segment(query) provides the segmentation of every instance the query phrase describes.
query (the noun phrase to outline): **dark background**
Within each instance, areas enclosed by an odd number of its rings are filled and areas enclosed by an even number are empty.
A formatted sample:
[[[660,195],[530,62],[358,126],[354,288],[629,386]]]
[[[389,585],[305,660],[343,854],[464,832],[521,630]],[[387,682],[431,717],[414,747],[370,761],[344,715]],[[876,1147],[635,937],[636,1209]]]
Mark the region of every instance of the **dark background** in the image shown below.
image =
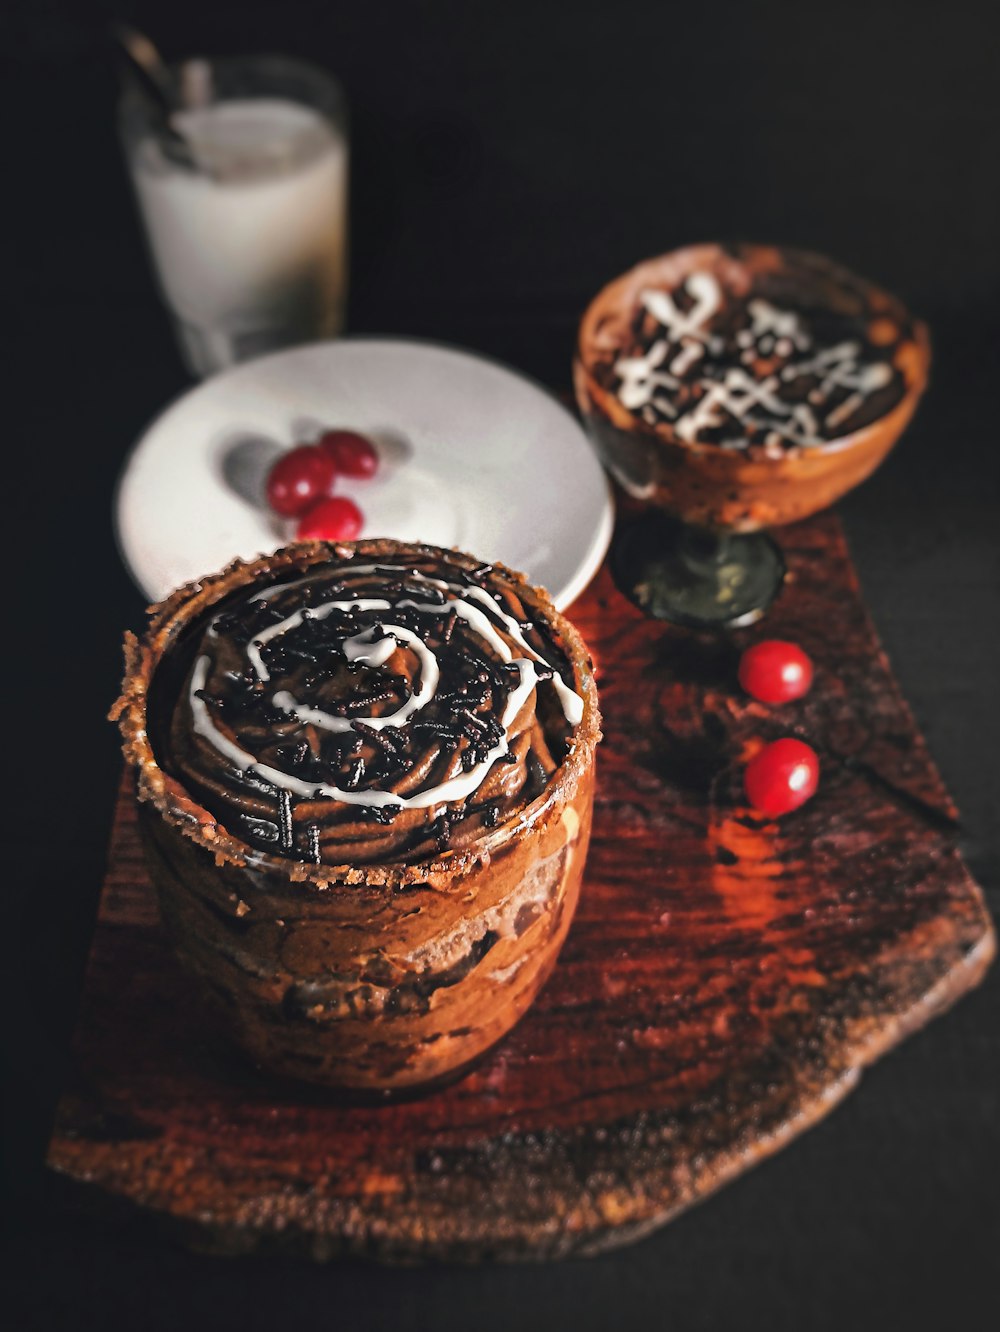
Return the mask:
[[[434,336],[496,355],[565,391],[574,324],[592,292],[637,259],[693,240],[726,237],[773,240],[825,250],[901,295],[933,327],[934,387],[901,448],[841,507],[869,604],[903,686],[963,813],[963,848],[996,913],[1000,900],[997,674],[1000,252],[998,48],[992,5],[968,3],[702,4],[623,0],[603,5],[392,0],[95,4],[84,0],[5,0],[0,21],[4,113],[3,290],[12,345],[5,358],[8,568],[6,767],[18,794],[5,841],[15,860],[3,890],[9,1062],[5,1217],[11,1223],[9,1292],[0,1308],[15,1331],[32,1328],[523,1328],[891,1329],[988,1317],[1000,1244],[1000,969],[958,1008],[876,1067],[843,1108],[773,1161],[643,1244],[599,1260],[536,1268],[403,1270],[210,1260],[68,1216],[52,1200],[40,1163],[63,1070],[106,846],[118,768],[116,736],[102,718],[117,690],[122,628],[140,624],[142,602],[121,569],[110,532],[111,488],[126,451],[150,418],[187,384],[149,276],[114,133],[115,76],[104,30],[114,16],[149,29],[168,56],[277,49],[325,64],[344,80],[353,110],[352,330]]]

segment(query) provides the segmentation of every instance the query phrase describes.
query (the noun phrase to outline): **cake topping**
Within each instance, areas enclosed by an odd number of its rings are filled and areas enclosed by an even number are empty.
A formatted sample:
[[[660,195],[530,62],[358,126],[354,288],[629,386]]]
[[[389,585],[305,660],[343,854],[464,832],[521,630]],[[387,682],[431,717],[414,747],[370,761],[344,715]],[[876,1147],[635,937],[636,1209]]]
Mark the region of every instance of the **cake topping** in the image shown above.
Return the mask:
[[[778,454],[792,447],[813,448],[851,432],[881,416],[903,397],[906,382],[894,362],[899,345],[909,334],[881,311],[873,311],[861,288],[822,289],[807,266],[800,273],[790,270],[750,272],[740,291],[715,272],[695,270],[669,290],[650,286],[640,289],[624,347],[596,373],[622,404],[651,426],[668,425],[682,441]]]
[[[295,858],[336,864],[415,859],[463,844],[539,796],[570,746],[584,707],[554,632],[537,613],[527,613],[516,583],[487,566],[476,567],[412,549],[405,565],[344,561],[226,602],[204,628],[171,720],[170,763],[228,830],[253,845]]]

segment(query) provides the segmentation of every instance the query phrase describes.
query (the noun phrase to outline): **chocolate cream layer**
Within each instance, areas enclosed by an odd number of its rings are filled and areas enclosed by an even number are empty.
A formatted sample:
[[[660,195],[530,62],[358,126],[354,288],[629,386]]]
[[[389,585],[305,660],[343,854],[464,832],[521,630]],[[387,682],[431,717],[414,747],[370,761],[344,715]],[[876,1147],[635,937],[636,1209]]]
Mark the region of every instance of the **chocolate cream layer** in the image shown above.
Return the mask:
[[[776,454],[793,447],[814,448],[849,434],[888,413],[906,393],[906,379],[897,365],[900,347],[913,338],[913,330],[895,309],[873,307],[869,286],[821,257],[783,250],[781,267],[754,264],[752,248],[734,247],[716,268],[692,271],[674,285],[640,289],[625,342],[613,358],[594,368],[595,378],[629,410],[649,425],[669,425],[681,441]]]
[[[426,547],[413,547],[398,562],[376,563],[362,556],[333,562],[290,582],[254,586],[223,602],[176,647],[183,671],[174,673],[152,735],[161,763],[234,837],[275,856],[334,865],[416,861],[468,846],[541,795],[568,751],[583,710],[568,661],[550,625],[527,612],[516,582],[500,571]]]

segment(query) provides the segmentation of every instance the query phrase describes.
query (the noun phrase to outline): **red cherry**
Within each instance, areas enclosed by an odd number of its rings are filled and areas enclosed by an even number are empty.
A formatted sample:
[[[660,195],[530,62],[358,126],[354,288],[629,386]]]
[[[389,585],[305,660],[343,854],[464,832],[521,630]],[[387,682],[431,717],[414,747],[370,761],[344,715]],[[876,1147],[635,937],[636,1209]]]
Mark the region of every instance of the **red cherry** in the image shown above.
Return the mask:
[[[363,524],[363,516],[357,505],[349,498],[338,496],[320,501],[301,518],[296,533],[297,540],[353,540],[360,534]]]
[[[744,788],[748,800],[753,807],[769,816],[776,817],[796,809],[812,797],[818,787],[819,761],[816,752],[804,742],[791,738],[784,738],[764,746],[747,765],[744,775]]]
[[[780,640],[763,640],[746,649],[740,660],[738,674],[739,681],[744,690],[755,699],[767,703],[781,703],[800,698],[808,692],[813,678],[813,666],[809,657],[793,643]]]
[[[336,470],[332,461],[326,454],[312,446],[302,445],[281,456],[272,467],[267,479],[266,492],[269,505],[278,514],[287,517],[297,517],[303,514],[320,499],[329,494],[335,478]]]
[[[379,460],[377,451],[369,440],[356,432],[344,430],[332,430],[325,433],[316,443],[316,447],[331,459],[337,471],[346,476],[358,478],[368,478],[374,475],[378,468]]]

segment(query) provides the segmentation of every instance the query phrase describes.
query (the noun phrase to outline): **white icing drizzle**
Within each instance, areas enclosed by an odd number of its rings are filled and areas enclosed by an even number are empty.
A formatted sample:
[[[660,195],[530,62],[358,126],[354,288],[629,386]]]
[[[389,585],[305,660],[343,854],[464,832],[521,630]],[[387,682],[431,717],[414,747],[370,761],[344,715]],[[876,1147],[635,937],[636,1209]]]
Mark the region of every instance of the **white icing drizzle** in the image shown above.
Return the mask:
[[[693,272],[685,281],[684,288],[695,302],[690,311],[683,313],[678,310],[670,293],[656,289],[646,289],[640,293],[639,300],[643,306],[666,331],[671,341],[678,342],[685,336],[707,341],[709,336],[704,324],[718,311],[723,295],[718,282],[713,275],[707,272]]]
[[[715,374],[694,375],[689,384],[704,391],[688,406],[680,409],[673,393],[699,360],[721,353],[725,344],[707,326],[724,300],[718,281],[708,272],[693,272],[684,281],[684,289],[695,303],[687,313],[680,312],[670,292],[648,288],[639,293],[639,304],[662,326],[663,336],[657,337],[645,354],[621,357],[613,366],[619,382],[616,392],[621,404],[652,424],[663,417],[673,422],[678,437],[691,444],[706,430],[720,430],[730,418],[768,431],[767,442],[780,448],[782,439],[797,447],[817,447],[827,442],[823,428],[836,430],[862,406],[866,396],[890,384],[894,370],[884,361],[863,363],[861,342],[849,339],[788,364],[759,381],[740,366],[715,367]],[[780,309],[760,297],[746,303],[750,326],[735,334],[741,362],[746,366],[775,355],[783,359],[813,351],[814,342],[796,311]],[[821,382],[809,393],[809,404],[787,402],[780,396],[781,386],[805,375],[817,377]],[[822,408],[835,390],[847,390],[847,396],[826,417],[822,425],[814,408]],[[743,433],[717,442],[723,447],[744,448],[747,437]]]
[[[299,704],[289,691],[277,691],[272,698],[275,706],[294,714],[299,721],[313,724],[331,732],[342,732],[352,729],[353,721],[362,721],[371,729],[380,730],[388,726],[400,726],[414,713],[423,708],[435,695],[440,673],[436,657],[412,631],[393,624],[383,625],[383,629],[401,642],[408,645],[421,662],[419,683],[410,696],[395,712],[379,716],[368,716],[349,718]],[[360,634],[349,641],[357,647]],[[390,655],[396,644],[390,640]]]
[[[376,629],[372,628],[364,631],[344,641],[342,647],[345,656],[349,662],[358,662],[373,667],[384,665],[395,651],[396,643],[390,635],[376,640],[372,637]]]
[[[645,356],[620,358],[613,369],[622,381],[617,395],[628,410],[639,410],[652,402],[669,416],[676,416],[676,410],[670,399],[657,392],[661,389],[677,389],[680,385],[677,377],[690,367],[684,357],[696,359],[703,352],[698,343],[710,340],[704,325],[718,309],[721,301],[721,289],[712,274],[695,272],[688,277],[684,287],[695,303],[687,314],[679,311],[670,293],[654,289],[646,289],[639,294],[640,303],[666,331],[666,337],[653,343]],[[659,369],[667,356],[671,343],[677,343],[689,339],[697,348],[697,355],[686,349],[676,356],[668,372]]]
[[[752,321],[752,333],[748,342],[741,344],[749,346],[766,335],[770,335],[776,340],[782,338],[788,339],[794,347],[802,351],[808,350],[811,345],[811,339],[802,327],[800,319],[795,312],[779,310],[763,299],[758,298],[748,302],[747,309]]]
[[[210,664],[210,658],[205,654],[198,658],[193,671],[189,691],[189,699],[193,720],[193,730],[207,740],[221,753],[243,769],[254,764],[254,758],[228,737],[219,732],[212,722],[208,707],[204,700],[198,696],[198,691],[204,690],[207,681]]]
[[[671,362],[670,369],[673,375],[684,376],[694,363],[704,355],[704,348],[699,342],[691,340],[685,343]]]
[[[447,598],[444,604],[402,600],[397,605],[440,616],[445,608],[456,612],[503,660],[518,667],[519,684],[509,693],[501,719],[504,735],[481,762],[443,782],[407,797],[378,789],[348,790],[332,785],[309,783],[261,762],[216,727],[206,702],[197,694],[205,688],[211,664],[208,655],[199,656],[192,673],[189,696],[194,731],[243,771],[250,770],[275,786],[305,799],[326,798],[355,806],[425,808],[466,798],[477,790],[496,760],[510,752],[508,733],[531,693],[540,682],[534,663],[541,663],[553,671],[551,679],[568,722],[576,727],[583,716],[583,700],[525,640],[518,621],[501,610],[483,588],[447,582],[392,565],[356,565],[347,570],[354,575],[385,570],[461,596]],[[288,690],[275,691],[272,703],[300,720],[330,731],[347,731],[358,721],[373,729],[401,725],[434,698],[440,676],[437,659],[418,636],[402,626],[386,623],[347,638],[341,646],[347,660],[383,666],[399,643],[407,645],[420,661],[420,678],[412,694],[396,712],[378,717],[342,717],[298,703]],[[303,624],[302,610],[263,630],[247,648],[247,655],[259,680],[271,678],[259,651],[266,643]],[[352,599],[328,602],[307,610],[311,618],[322,619],[337,609],[390,609],[386,599]],[[527,656],[515,658],[486,613],[468,602],[467,596],[488,607]],[[299,584],[292,583],[265,590],[257,599],[263,599]],[[373,638],[376,627],[390,637]]]
[[[448,601],[447,606],[471,626],[476,633],[494,649],[504,662],[509,663],[512,659],[512,654],[487,617],[482,612],[462,601]],[[399,603],[401,608],[411,608],[421,612],[441,613],[442,607],[436,603],[421,603],[411,600],[404,600]],[[469,593],[477,589],[464,589]]]
[[[656,369],[662,363],[667,353],[667,342],[660,340],[653,344],[645,356],[622,358],[615,364],[615,371],[622,380],[618,393],[623,405],[633,411],[649,402],[657,387],[678,388],[680,383],[675,376]]]
[[[486,603],[504,624],[509,634],[528,655],[533,660],[548,665],[544,658],[532,649],[525,639],[517,621],[499,608],[482,588],[474,587],[465,590],[476,599]],[[557,671],[553,671],[552,683],[561,702],[567,721],[572,725],[578,725],[583,715],[583,701],[577,693],[564,683]]]
[[[389,609],[391,603],[383,599],[361,599],[333,601],[316,608],[297,611],[285,619],[266,628],[247,646],[247,655],[259,680],[266,682],[270,677],[269,672],[260,654],[260,648],[273,639],[301,625],[306,616],[316,619],[323,619],[337,609]]]
[[[806,373],[821,377],[821,383],[814,392],[818,401],[824,400],[837,386],[853,390],[862,397],[888,384],[892,376],[891,368],[884,362],[858,364],[861,347],[856,341],[847,341],[822,350],[809,360],[787,366],[782,372],[782,380],[790,381]]]

